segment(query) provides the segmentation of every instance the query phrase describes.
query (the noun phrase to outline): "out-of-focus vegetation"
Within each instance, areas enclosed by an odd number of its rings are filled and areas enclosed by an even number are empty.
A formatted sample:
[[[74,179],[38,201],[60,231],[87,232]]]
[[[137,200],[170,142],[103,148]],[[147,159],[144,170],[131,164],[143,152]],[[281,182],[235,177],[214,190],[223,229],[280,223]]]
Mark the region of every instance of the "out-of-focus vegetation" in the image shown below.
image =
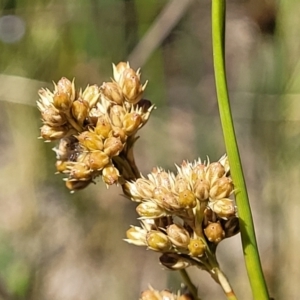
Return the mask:
[[[172,169],[184,159],[193,160],[199,156],[217,159],[224,153],[224,147],[215,94],[212,66],[210,20],[210,1],[115,0],[41,1],[1,0],[0,5],[0,275],[0,299],[25,300],[50,300],[138,299],[139,292],[151,284],[159,290],[168,287],[175,290],[179,288],[180,278],[176,273],[162,271],[154,254],[122,242],[129,224],[137,224],[134,205],[122,197],[120,188],[114,187],[107,190],[102,182],[74,194],[69,193],[59,175],[54,175],[55,153],[50,149],[54,146],[37,139],[41,124],[35,104],[38,88],[46,86],[51,88],[51,81],[62,77],[75,78],[77,87],[95,83],[100,84],[112,76],[111,63],[129,59],[135,67],[142,67],[142,79],[149,79],[146,95],[158,108],[142,132],[135,151],[138,166],[145,175],[155,165]],[[299,2],[295,0],[283,1],[228,1],[227,28],[227,69],[233,113],[253,211],[263,266],[271,295],[276,299],[297,299],[300,274],[298,225],[300,168],[299,163],[300,133],[300,71]],[[218,252],[220,261],[241,300],[252,299],[244,266],[239,236],[221,243]],[[189,271],[203,299],[223,299],[222,293],[205,273],[191,268]]]

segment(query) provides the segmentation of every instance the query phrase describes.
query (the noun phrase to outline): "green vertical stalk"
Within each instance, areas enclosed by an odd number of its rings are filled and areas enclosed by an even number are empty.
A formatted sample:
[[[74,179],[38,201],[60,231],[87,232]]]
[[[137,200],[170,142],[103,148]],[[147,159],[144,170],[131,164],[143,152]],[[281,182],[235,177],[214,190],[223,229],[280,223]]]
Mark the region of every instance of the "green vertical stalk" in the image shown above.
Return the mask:
[[[269,296],[262,269],[256,239],[253,221],[245,182],[242,167],[237,143],[234,128],[229,101],[226,77],[225,68],[224,48],[225,32],[225,19],[226,5],[225,0],[212,0],[212,26],[213,48],[213,59],[215,75],[216,87],[220,115],[226,148],[227,153],[230,165],[232,178],[235,185],[235,194],[240,223],[241,237],[245,262],[254,299],[265,300],[269,300]]]

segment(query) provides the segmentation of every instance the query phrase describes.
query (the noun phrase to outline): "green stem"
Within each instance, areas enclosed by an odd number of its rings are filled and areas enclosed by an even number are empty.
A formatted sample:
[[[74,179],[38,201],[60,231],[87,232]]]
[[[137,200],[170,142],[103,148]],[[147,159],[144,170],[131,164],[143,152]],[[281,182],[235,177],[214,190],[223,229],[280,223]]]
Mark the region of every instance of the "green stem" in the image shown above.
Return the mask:
[[[192,295],[194,300],[202,300],[198,297],[197,293],[197,289],[193,283],[192,282],[186,270],[184,269],[180,270],[179,271],[182,277],[184,283],[187,287],[189,291]]]
[[[236,195],[236,201],[238,208],[241,236],[245,262],[254,299],[267,300],[269,297],[267,288],[262,270],[255,234],[253,220],[243,173],[239,152],[234,130],[228,94],[225,70],[224,45],[225,33],[225,0],[212,0],[212,24],[213,46],[213,56],[217,95],[221,120],[225,142],[228,157],[230,165],[232,178],[235,185]]]

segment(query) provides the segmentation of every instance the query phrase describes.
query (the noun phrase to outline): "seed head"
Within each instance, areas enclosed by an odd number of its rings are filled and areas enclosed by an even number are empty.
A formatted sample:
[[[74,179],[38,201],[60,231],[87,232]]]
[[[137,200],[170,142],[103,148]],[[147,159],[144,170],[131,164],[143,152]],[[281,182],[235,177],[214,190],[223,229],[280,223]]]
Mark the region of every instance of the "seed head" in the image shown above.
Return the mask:
[[[134,134],[138,129],[142,123],[142,120],[141,115],[135,112],[131,112],[133,113],[129,113],[124,116],[122,127],[127,135],[129,136]]]
[[[65,125],[67,121],[66,116],[54,107],[50,107],[52,106],[49,107],[42,111],[42,119],[44,123],[52,127],[59,127]]]
[[[171,224],[173,225],[168,226],[167,230],[167,234],[170,240],[174,246],[181,248],[187,248],[189,244],[190,240],[190,236],[187,230],[185,229],[181,226],[176,224]]]
[[[204,232],[206,236],[209,241],[214,243],[218,243],[223,239],[225,238],[225,233],[220,222],[213,222],[215,223],[210,223],[204,230]]]
[[[130,68],[130,66],[128,62],[127,63],[123,62],[121,62],[116,65],[113,64],[113,77],[115,81],[119,84],[120,77],[121,77],[124,71],[128,68]]]
[[[69,135],[73,132],[67,127],[69,126],[60,126],[54,127],[44,124],[41,128],[41,137],[46,140],[51,140],[49,141],[60,139],[65,137]]]
[[[195,207],[197,203],[195,194],[191,191],[188,189],[187,189],[180,192],[179,191],[178,198],[178,205],[182,208],[191,208]]]
[[[204,255],[206,247],[205,243],[200,239],[191,239],[189,245],[188,244],[189,254],[193,257],[200,257]]]
[[[229,218],[235,216],[236,211],[233,200],[226,198],[218,200],[209,202],[209,207],[221,218]]]
[[[135,226],[131,226],[131,228],[127,230],[126,234],[127,238],[125,241],[131,244],[133,244],[139,246],[145,246],[147,245],[146,238],[147,232],[145,229]]]
[[[74,81],[72,82],[66,78],[64,77],[62,77],[55,86],[55,92],[59,93],[58,94],[62,93],[67,95],[71,102],[75,99],[75,90]]]
[[[115,166],[111,165],[107,165],[107,166],[103,168],[102,173],[102,178],[104,182],[108,185],[112,185],[118,182],[120,175],[119,171]]]
[[[95,133],[100,136],[104,138],[108,138],[112,130],[112,128],[110,120],[108,116],[106,115],[102,115],[98,118],[97,123],[95,129]]]
[[[83,147],[89,151],[102,150],[103,150],[103,146],[104,147],[102,138],[94,132],[92,131],[85,131],[83,132],[77,136],[77,138],[79,142]]]
[[[98,86],[96,85],[90,85],[92,86],[87,86],[83,93],[80,92],[79,94],[79,98],[81,98],[88,103],[88,105],[90,109],[94,107],[99,100],[100,92],[100,90]]]
[[[91,170],[86,164],[82,163],[73,163],[70,167],[70,179],[86,181],[91,179]]]
[[[72,104],[71,98],[70,98],[69,94],[62,92],[54,94],[53,100],[53,104],[55,107],[56,108],[61,111],[68,111],[70,108]]]
[[[122,151],[124,146],[119,137],[115,137],[111,136],[113,137],[108,137],[104,142],[104,153],[110,157],[117,156]]]
[[[94,171],[98,171],[102,170],[105,166],[109,164],[110,160],[108,156],[102,151],[95,151],[89,153],[89,167]]]
[[[73,191],[82,189],[87,187],[92,181],[92,179],[84,181],[78,180],[67,180],[66,182],[66,186],[69,190]]]
[[[215,182],[217,180],[225,175],[225,169],[221,163],[219,162],[214,162],[210,164],[209,164],[206,170],[206,179],[209,181],[210,185],[213,185]]]
[[[232,192],[234,187],[231,178],[225,177],[221,177],[223,178],[216,179],[214,183],[210,189],[209,194],[210,198],[213,199],[220,199],[229,197]]]
[[[138,205],[136,209],[137,212],[141,218],[158,218],[167,215],[166,211],[164,210],[160,207],[154,202],[146,201],[148,202],[143,202]]]
[[[107,100],[119,105],[122,105],[124,101],[125,100],[121,89],[119,85],[115,82],[104,82],[101,87],[100,89],[103,96]]]
[[[209,197],[210,184],[209,183],[207,180],[201,178],[197,180],[194,186],[194,188],[195,196],[201,201],[206,201]]]
[[[164,252],[168,251],[172,248],[172,244],[168,237],[164,233],[157,231],[153,230],[149,232],[148,231],[146,238],[147,244],[149,249],[160,252]]]
[[[88,116],[89,110],[89,104],[87,101],[80,98],[79,98],[72,103],[71,111],[73,116],[80,126],[83,126],[84,121],[85,121]]]

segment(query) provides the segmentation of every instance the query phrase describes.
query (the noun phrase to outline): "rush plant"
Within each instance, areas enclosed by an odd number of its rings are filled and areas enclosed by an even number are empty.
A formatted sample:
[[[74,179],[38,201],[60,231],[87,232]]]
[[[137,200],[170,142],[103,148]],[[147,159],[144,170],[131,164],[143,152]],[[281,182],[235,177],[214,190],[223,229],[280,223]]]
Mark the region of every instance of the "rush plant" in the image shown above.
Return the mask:
[[[185,299],[200,300],[197,289],[188,276],[186,269],[193,266],[209,273],[215,282],[221,286],[227,299],[237,299],[232,287],[219,265],[216,250],[220,242],[240,232],[244,251],[244,255],[254,299],[264,300],[269,298],[261,267],[249,202],[231,115],[226,79],[224,54],[225,22],[225,0],[212,0],[212,25],[214,66],[218,101],[227,154],[215,162],[211,162],[208,158],[204,161],[199,158],[192,162],[184,161],[176,167],[175,173],[156,166],[146,177],[141,174],[135,162],[133,151],[139,129],[147,123],[155,106],[143,97],[147,82],[141,83],[141,70],[133,70],[128,62],[121,62],[113,66],[113,76],[111,81],[87,87],[83,90],[76,88],[74,81],[64,78],[55,83],[53,91],[46,89],[40,89],[37,105],[42,117],[41,138],[47,141],[57,141],[57,146],[53,149],[56,154],[56,168],[58,173],[64,174],[67,188],[73,191],[85,188],[100,176],[107,186],[115,185],[121,186],[125,197],[135,202],[140,226],[132,226],[127,230],[125,242],[161,253],[159,261],[165,268],[180,271],[187,290],[176,294],[166,291],[157,291],[150,287],[140,295],[140,300]]]

